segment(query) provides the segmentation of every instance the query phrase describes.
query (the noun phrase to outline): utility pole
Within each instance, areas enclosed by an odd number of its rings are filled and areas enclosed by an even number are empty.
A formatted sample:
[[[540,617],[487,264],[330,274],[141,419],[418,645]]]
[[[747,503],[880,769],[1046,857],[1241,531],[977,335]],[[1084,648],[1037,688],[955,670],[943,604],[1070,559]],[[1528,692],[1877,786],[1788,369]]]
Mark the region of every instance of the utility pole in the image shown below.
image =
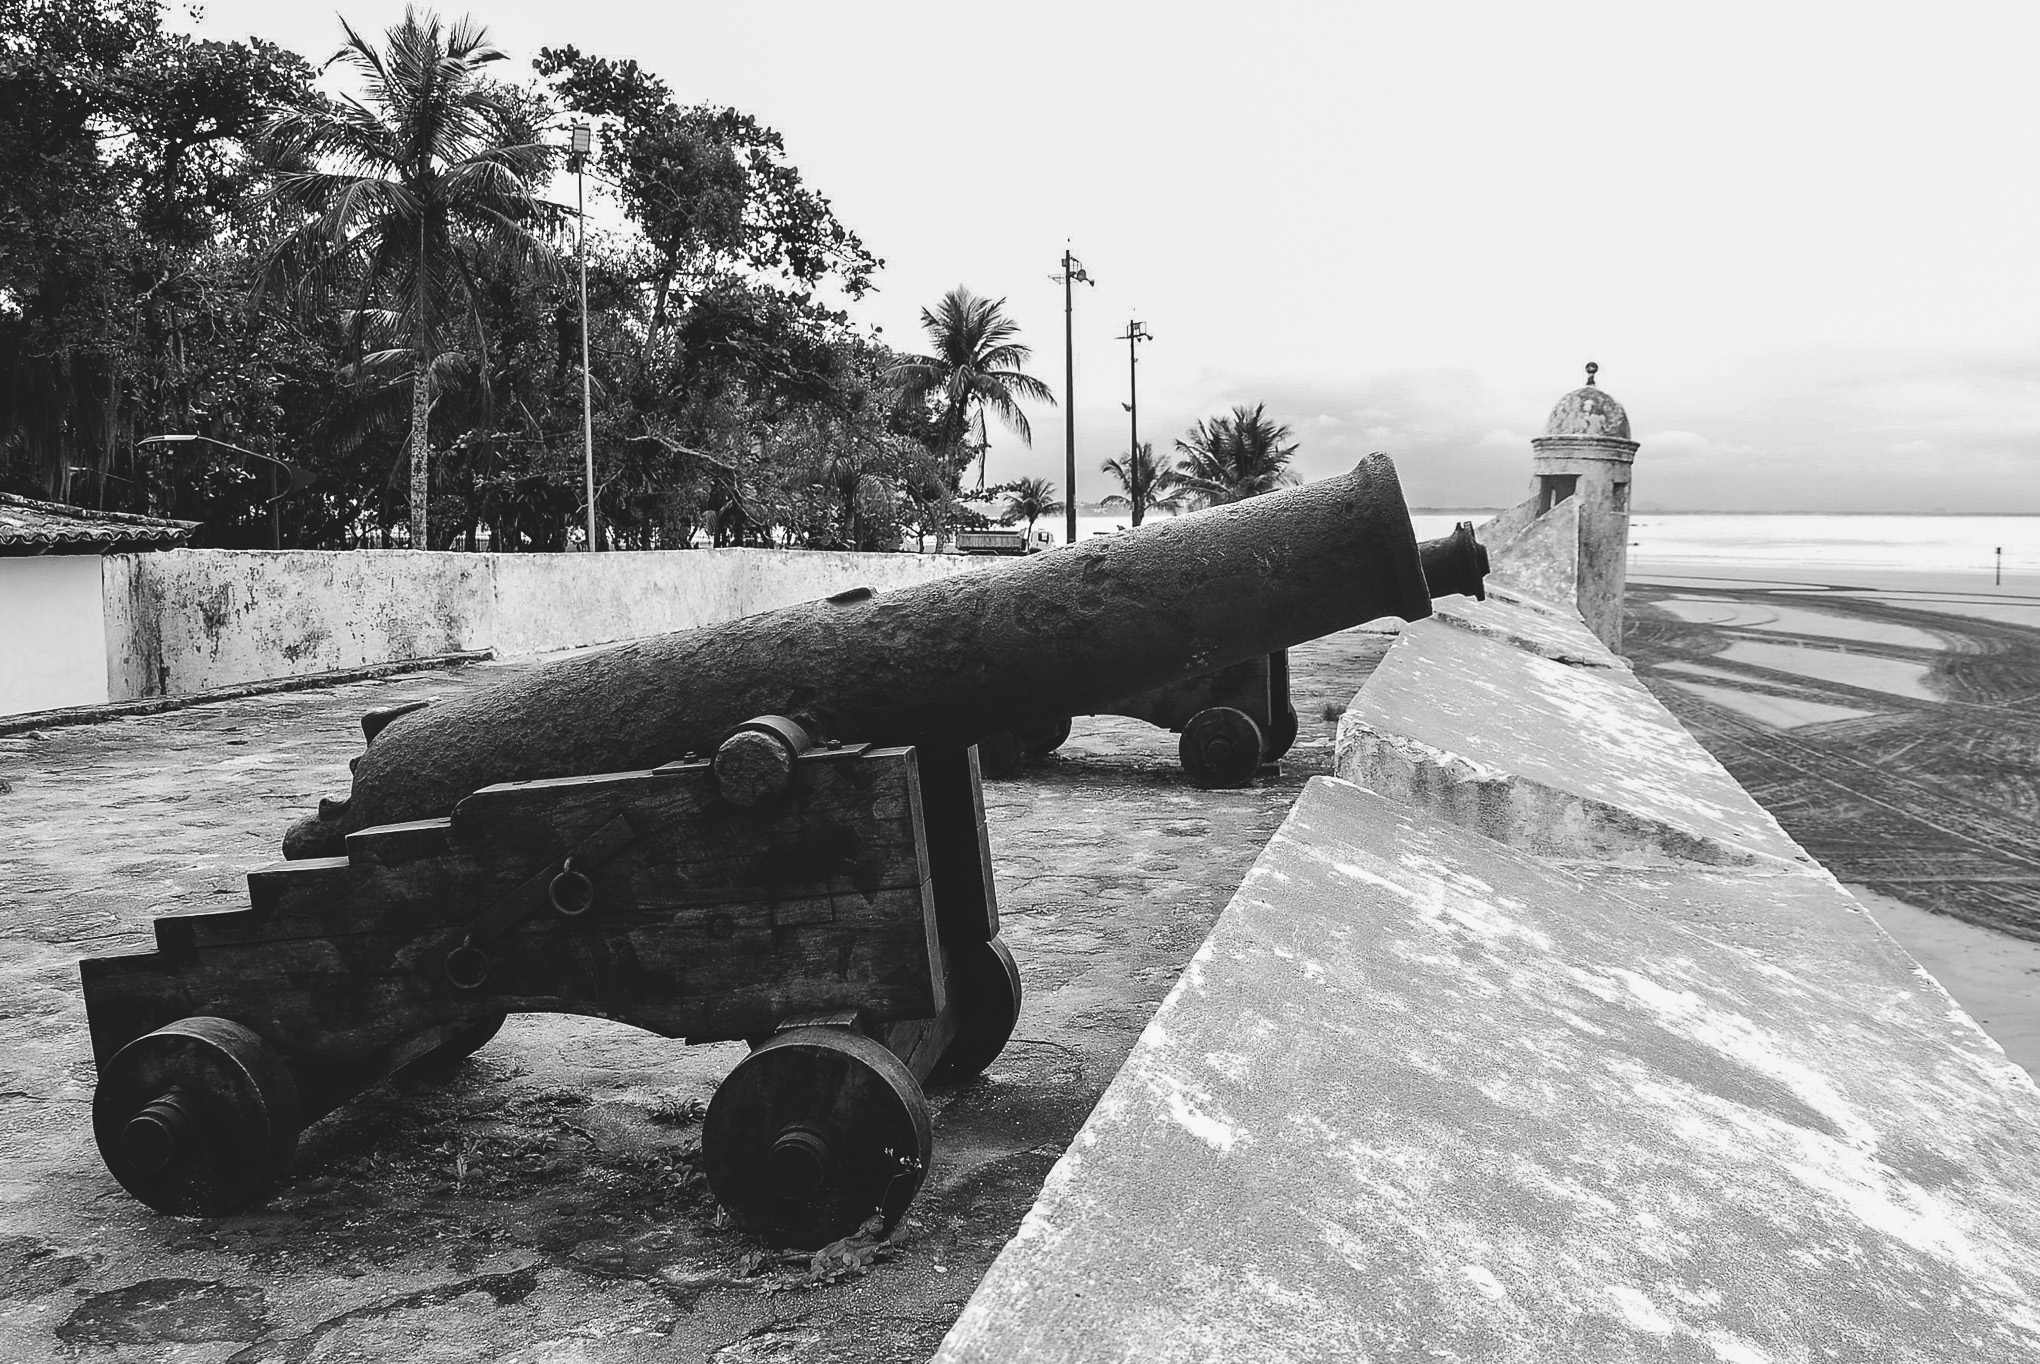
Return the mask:
[[[584,432],[585,488],[587,504],[588,550],[595,553],[600,546],[597,518],[593,445],[585,238],[584,174],[586,162],[592,147],[592,128],[586,123],[578,121],[572,125],[571,159],[577,179],[577,254],[579,269],[579,284]]]
[[[1129,319],[1127,332],[1117,339],[1127,340],[1129,347],[1129,402],[1126,406],[1130,415],[1129,492],[1132,505],[1132,522],[1135,527],[1140,526],[1144,511],[1141,484],[1142,471],[1138,435],[1137,382],[1137,345],[1140,341],[1154,339],[1141,322]]]
[[[1067,243],[1062,259],[1062,274],[1050,277],[1063,284],[1065,295],[1065,347],[1066,351],[1065,382],[1066,454],[1066,543],[1074,545],[1078,540],[1076,481],[1077,476],[1074,443],[1073,348],[1073,314],[1072,285],[1077,282],[1095,286],[1082,265],[1072,254]]]

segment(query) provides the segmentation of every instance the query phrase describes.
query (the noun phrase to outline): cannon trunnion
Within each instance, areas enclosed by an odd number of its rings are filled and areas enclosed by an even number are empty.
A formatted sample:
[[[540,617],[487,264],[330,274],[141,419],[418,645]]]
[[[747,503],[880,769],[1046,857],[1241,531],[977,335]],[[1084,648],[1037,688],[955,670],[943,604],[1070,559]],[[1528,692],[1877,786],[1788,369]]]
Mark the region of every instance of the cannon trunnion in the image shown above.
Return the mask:
[[[94,1130],[107,1166],[132,1194],[161,1211],[218,1215],[259,1200],[289,1163],[300,1129],[400,1067],[444,1066],[485,1043],[510,1012],[566,1012],[611,1018],[694,1043],[748,1038],[755,1048],[721,1085],[703,1123],[703,1163],[717,1198],[757,1232],[786,1244],[821,1246],[880,1212],[889,1226],[912,1200],[932,1152],[924,1083],[969,1079],[997,1057],[1018,1015],[1019,978],[998,931],[974,749],[813,745],[799,725],[768,716],[734,733],[711,762],[693,757],[648,770],[493,785],[462,799],[450,815],[352,832],[344,856],[288,862],[251,872],[249,909],[156,920],[157,951],[80,964],[99,1082]]]

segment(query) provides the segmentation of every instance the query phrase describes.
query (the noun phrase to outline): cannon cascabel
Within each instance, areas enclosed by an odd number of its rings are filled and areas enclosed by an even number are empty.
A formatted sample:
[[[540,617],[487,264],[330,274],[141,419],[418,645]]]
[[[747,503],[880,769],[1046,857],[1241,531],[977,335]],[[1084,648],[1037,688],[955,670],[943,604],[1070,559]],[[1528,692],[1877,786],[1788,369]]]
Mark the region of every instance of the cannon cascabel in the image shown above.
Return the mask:
[[[1431,612],[1419,551],[1392,461],[1374,453],[1347,474],[884,594],[853,592],[548,664],[487,690],[392,719],[358,760],[351,795],[293,826],[284,843],[287,857],[338,856],[346,833],[380,824],[442,816],[469,793],[495,783],[650,768],[693,752],[706,756],[735,726],[764,713],[792,716],[822,737],[884,744],[955,743],[1099,709],[1119,697],[1386,616],[1420,619]]]

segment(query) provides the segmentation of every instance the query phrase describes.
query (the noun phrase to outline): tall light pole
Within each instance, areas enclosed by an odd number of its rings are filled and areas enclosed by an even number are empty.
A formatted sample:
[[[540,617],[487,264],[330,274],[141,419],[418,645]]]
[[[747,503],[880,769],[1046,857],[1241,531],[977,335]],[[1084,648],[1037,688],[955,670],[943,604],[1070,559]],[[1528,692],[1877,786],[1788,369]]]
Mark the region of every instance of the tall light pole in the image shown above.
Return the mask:
[[[1065,398],[1066,436],[1066,543],[1075,544],[1078,538],[1076,481],[1077,477],[1074,444],[1073,345],[1073,314],[1072,285],[1077,282],[1095,286],[1082,265],[1072,254],[1067,245],[1062,258],[1062,274],[1050,277],[1065,285],[1065,347],[1066,351]]]
[[[589,552],[596,552],[600,547],[597,513],[592,431],[592,417],[585,239],[586,228],[584,198],[585,166],[592,147],[592,128],[588,123],[577,121],[571,127],[572,167],[577,177],[577,255],[579,271],[579,284],[584,434],[585,482]]]
[[[1117,339],[1127,340],[1129,347],[1129,402],[1126,406],[1130,415],[1129,492],[1132,504],[1132,520],[1135,527],[1141,524],[1144,510],[1140,485],[1142,469],[1138,436],[1137,390],[1137,345],[1140,341],[1154,339],[1141,322],[1129,319],[1127,332]]]

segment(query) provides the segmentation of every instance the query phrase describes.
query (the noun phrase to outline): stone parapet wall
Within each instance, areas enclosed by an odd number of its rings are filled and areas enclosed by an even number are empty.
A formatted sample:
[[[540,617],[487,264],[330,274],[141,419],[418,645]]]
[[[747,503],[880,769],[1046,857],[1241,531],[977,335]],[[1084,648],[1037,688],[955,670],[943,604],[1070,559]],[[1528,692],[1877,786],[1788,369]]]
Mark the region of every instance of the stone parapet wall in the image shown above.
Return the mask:
[[[194,693],[232,686],[478,651],[514,656],[688,629],[861,586],[889,591],[983,564],[956,556],[724,549],[587,555],[487,555],[402,551],[247,551],[183,550],[89,558],[0,560],[0,715]]]

